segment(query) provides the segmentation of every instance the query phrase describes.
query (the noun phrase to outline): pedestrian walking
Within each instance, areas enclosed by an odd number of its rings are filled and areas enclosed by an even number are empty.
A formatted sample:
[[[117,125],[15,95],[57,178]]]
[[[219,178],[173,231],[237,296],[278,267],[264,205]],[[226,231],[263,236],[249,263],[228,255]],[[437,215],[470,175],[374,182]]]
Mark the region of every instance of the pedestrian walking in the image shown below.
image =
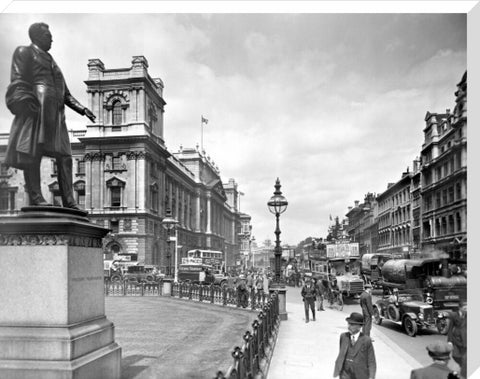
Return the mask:
[[[348,325],[348,332],[342,333],[340,337],[340,347],[338,356],[335,362],[333,378],[340,376],[340,379],[375,379],[376,371],[376,361],[375,354],[372,342],[369,336],[364,335],[361,331],[364,322],[363,315],[357,312],[352,312],[350,316],[346,318]]]
[[[460,376],[462,379],[467,377],[467,310],[465,304],[461,303],[457,312],[452,313],[450,317],[451,321],[451,326],[448,334],[447,341],[452,345],[452,358],[460,367]]]
[[[370,336],[372,325],[373,309],[371,292],[372,288],[371,284],[366,283],[364,287],[364,291],[360,295],[359,301],[364,319],[363,332],[366,336]]]
[[[241,274],[237,282],[237,306],[242,306],[240,307],[246,308],[248,305],[248,292],[245,278],[243,274]]]
[[[315,309],[316,291],[316,287],[312,281],[312,277],[311,273],[305,274],[305,283],[301,291],[301,295],[303,299],[305,311],[305,322],[308,323],[309,321],[309,307],[312,312],[312,320],[315,321]]]
[[[315,279],[315,282],[317,294],[318,297],[316,302],[317,304],[317,311],[324,311],[323,303],[325,290],[321,279]]]
[[[255,283],[258,299],[262,301],[263,304],[265,299],[264,296],[264,282],[263,275],[261,274],[257,276]]]
[[[411,373],[410,379],[446,379],[459,378],[456,374],[449,369],[448,364],[452,350],[451,344],[442,341],[438,341],[430,344],[426,347],[428,353],[433,360],[433,364],[426,367],[412,370]]]

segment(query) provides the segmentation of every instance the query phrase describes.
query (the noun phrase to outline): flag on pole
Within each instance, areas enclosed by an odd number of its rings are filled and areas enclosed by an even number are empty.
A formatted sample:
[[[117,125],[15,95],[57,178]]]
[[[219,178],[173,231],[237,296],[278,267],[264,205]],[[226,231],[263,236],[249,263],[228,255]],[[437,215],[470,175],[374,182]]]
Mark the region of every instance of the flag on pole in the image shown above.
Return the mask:
[[[208,119],[204,118],[202,114],[201,118],[201,122],[205,124],[208,124]]]
[[[330,213],[330,218],[329,216],[330,221],[332,221],[332,217]]]

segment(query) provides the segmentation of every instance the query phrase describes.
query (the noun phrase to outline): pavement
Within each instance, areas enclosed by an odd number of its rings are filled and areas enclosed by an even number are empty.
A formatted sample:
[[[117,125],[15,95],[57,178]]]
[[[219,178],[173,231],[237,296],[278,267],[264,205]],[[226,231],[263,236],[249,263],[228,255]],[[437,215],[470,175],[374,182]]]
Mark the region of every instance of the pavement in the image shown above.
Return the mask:
[[[349,314],[335,309],[331,309],[324,304],[325,311],[316,312],[316,322],[305,323],[304,307],[300,295],[300,288],[287,287],[287,308],[288,320],[281,322],[275,348],[268,372],[267,379],[289,379],[293,378],[314,379],[333,378],[334,365],[339,349],[339,335],[347,330],[347,323],[345,319]],[[423,365],[400,348],[373,323],[371,336],[374,340],[373,344],[375,352],[377,367],[376,379],[408,379],[412,369],[423,367]]]

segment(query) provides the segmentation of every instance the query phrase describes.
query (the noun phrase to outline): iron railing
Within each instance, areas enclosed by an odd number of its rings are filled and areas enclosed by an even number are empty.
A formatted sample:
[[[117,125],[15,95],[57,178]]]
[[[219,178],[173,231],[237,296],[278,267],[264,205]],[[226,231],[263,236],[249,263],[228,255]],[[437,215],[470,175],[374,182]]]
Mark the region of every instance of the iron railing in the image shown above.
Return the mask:
[[[232,352],[233,362],[225,374],[221,371],[217,372],[215,379],[260,379],[266,377],[273,352],[280,323],[278,297],[278,292],[274,292],[268,301],[262,308],[257,318],[252,324],[252,331],[247,331],[243,337],[244,341],[242,347],[236,346]]]
[[[139,282],[126,280],[113,282],[105,281],[104,287],[106,296],[168,296],[205,303],[217,304],[218,305],[251,309],[256,310],[260,309],[268,302],[270,295],[262,291],[255,291],[255,289],[245,291],[241,291],[236,288],[228,288],[213,284],[207,285],[203,285],[188,283],[172,283],[170,294],[164,294],[164,282]]]

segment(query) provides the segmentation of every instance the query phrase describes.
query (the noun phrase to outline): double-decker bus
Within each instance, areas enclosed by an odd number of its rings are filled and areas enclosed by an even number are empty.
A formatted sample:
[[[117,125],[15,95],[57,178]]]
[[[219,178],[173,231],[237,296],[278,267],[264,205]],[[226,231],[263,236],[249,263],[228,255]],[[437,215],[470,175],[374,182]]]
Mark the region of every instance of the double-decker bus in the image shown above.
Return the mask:
[[[209,250],[196,249],[187,251],[187,258],[200,258],[202,263],[208,265],[212,266],[212,267],[215,272],[219,272],[223,270],[224,264],[224,253],[221,251]]]

